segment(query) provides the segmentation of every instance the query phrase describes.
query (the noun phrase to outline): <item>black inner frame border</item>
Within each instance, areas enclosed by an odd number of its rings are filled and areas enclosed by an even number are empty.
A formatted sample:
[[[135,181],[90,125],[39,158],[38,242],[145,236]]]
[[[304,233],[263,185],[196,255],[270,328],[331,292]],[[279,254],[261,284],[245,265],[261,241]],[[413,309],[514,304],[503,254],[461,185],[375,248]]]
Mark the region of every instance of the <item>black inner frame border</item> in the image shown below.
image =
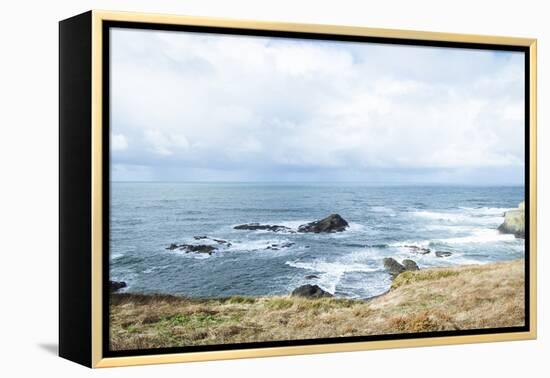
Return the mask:
[[[102,357],[119,357],[230,350],[312,345],[391,340],[431,338],[453,336],[480,335],[522,332],[530,332],[530,184],[530,55],[528,46],[507,45],[397,38],[326,34],[322,33],[297,32],[208,26],[176,25],[144,22],[110,21],[103,20],[102,25],[102,126],[102,185],[103,193],[102,200],[103,218],[102,227],[103,235],[102,246],[103,250],[102,277],[103,288],[102,311],[103,324],[102,335]],[[110,350],[110,325],[109,321],[110,297],[109,277],[110,273],[110,146],[110,28],[118,28],[160,31],[173,31],[261,37],[271,37],[349,42],[358,42],[379,44],[471,49],[524,52],[524,106],[525,128],[524,132],[525,168],[524,196],[525,204],[525,232],[527,236],[525,240],[525,322],[525,326],[479,329],[376,335],[260,342],[160,348],[116,351]]]

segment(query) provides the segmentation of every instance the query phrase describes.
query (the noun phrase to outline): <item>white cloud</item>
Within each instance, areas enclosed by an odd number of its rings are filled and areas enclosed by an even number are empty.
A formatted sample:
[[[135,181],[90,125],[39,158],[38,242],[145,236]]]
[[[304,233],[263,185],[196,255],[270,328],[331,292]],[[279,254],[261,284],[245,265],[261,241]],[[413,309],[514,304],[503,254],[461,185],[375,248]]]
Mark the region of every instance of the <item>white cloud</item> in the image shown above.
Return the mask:
[[[158,129],[147,129],[144,133],[146,142],[150,144],[154,152],[160,155],[167,156],[172,155],[176,151],[185,151],[190,146],[185,136],[180,133],[176,131],[168,132],[164,132]]]
[[[287,170],[298,169],[302,172],[339,169],[349,171],[356,177],[370,170],[421,169],[474,171],[509,167],[511,172],[522,173],[524,148],[523,139],[523,57],[518,53],[370,44],[346,43],[130,30],[115,30],[112,36],[112,119],[114,160],[119,157],[116,153],[128,148],[125,135],[132,141],[134,163],[162,166],[168,162],[197,171],[204,169],[246,172],[250,177],[274,170],[279,177]]]
[[[111,147],[113,151],[123,151],[127,149],[128,148],[128,144],[126,139],[124,135],[120,134],[113,134],[111,137]]]

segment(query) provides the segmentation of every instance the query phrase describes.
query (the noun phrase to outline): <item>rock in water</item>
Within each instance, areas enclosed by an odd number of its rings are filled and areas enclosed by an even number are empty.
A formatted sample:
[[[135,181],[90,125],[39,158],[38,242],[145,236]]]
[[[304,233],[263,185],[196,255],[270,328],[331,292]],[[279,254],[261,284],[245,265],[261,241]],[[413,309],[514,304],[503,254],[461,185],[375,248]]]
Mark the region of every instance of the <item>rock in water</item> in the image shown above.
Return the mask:
[[[263,230],[275,232],[279,232],[283,231],[290,232],[293,231],[288,227],[280,225],[267,225],[256,223],[248,223],[250,224],[245,224],[234,226],[233,228],[237,230]]]
[[[406,259],[402,261],[402,264],[406,272],[407,271],[414,271],[419,270],[419,268],[416,262],[412,260],[408,259]]]
[[[123,281],[109,281],[110,289],[111,292],[113,292],[117,291],[122,288],[126,287],[128,285]]]
[[[271,244],[266,247],[266,249],[271,250],[277,250],[285,248],[288,248],[294,245],[296,243],[290,242],[285,242],[281,244],[274,243],[276,244]]]
[[[521,202],[516,209],[505,212],[504,217],[504,222],[497,228],[501,233],[510,234],[514,234],[516,238],[521,238],[525,239],[525,217],[524,202]]]
[[[435,253],[436,257],[440,257],[440,258],[444,257],[448,257],[452,255],[452,253],[447,251],[436,251]]]
[[[341,232],[345,230],[349,225],[347,221],[343,219],[340,215],[336,214],[332,214],[327,217],[323,219],[305,224],[299,226],[298,231],[299,232],[328,233],[335,232]]]
[[[191,252],[198,253],[205,253],[211,255],[215,250],[216,252],[217,248],[213,246],[207,245],[199,245],[183,244],[178,246],[179,249],[184,251],[187,253]]]
[[[316,298],[329,297],[333,297],[333,295],[325,291],[317,285],[306,284],[301,286],[297,288],[292,291],[291,296],[296,297]]]
[[[316,279],[320,278],[316,275],[312,275],[314,274],[305,276],[305,279]]]
[[[395,277],[401,273],[405,271],[405,267],[393,258],[384,258],[383,261],[384,267],[391,275]]]
[[[409,249],[412,253],[424,255],[424,254],[428,254],[432,251],[429,248],[421,247],[413,245],[406,245],[403,247],[409,248]]]

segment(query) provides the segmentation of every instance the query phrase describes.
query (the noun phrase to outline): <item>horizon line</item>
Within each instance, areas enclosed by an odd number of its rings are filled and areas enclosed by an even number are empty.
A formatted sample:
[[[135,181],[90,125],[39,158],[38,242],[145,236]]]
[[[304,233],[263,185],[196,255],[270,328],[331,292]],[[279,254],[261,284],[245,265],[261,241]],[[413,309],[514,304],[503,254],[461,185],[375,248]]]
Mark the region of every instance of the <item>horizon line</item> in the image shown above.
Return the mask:
[[[407,183],[378,182],[358,181],[201,181],[193,180],[189,181],[175,180],[110,180],[109,183],[170,183],[193,184],[360,184],[384,186],[459,186],[482,187],[500,186],[517,187],[525,187],[525,183],[493,183],[481,184],[459,183],[423,183],[419,182]]]

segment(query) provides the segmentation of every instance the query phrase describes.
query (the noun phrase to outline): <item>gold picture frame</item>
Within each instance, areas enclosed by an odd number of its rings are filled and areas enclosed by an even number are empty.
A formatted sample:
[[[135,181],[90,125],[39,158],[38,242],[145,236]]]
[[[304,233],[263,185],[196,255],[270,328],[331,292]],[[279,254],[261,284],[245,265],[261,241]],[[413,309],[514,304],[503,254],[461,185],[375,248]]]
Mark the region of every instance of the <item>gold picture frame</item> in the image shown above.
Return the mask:
[[[85,20],[83,27],[77,18],[62,21],[61,50],[73,48],[78,52],[78,43],[63,39],[63,34],[85,29],[91,39],[82,48],[90,49],[89,76],[84,92],[90,90],[89,104],[83,103],[81,107],[89,106],[89,113],[85,118],[71,119],[69,114],[65,120],[61,117],[61,123],[75,121],[90,120],[91,134],[82,138],[90,142],[91,164],[88,172],[90,188],[89,211],[89,254],[80,262],[70,260],[69,253],[75,250],[63,250],[63,244],[60,248],[60,264],[68,269],[88,272],[83,279],[90,279],[89,286],[74,285],[74,290],[91,289],[89,294],[83,293],[90,315],[81,321],[90,322],[89,327],[84,331],[86,324],[77,325],[65,330],[68,318],[77,315],[62,298],[76,295],[70,290],[69,274],[60,268],[60,302],[60,352],[62,356],[94,368],[151,364],[307,354],[440,345],[535,339],[537,334],[537,292],[536,265],[537,231],[537,149],[536,114],[537,82],[536,65],[537,39],[372,28],[362,27],[251,21],[155,14],[118,12],[94,10],[78,17]],[[115,357],[105,357],[103,351],[105,334],[104,313],[104,297],[103,274],[105,269],[103,227],[104,221],[103,198],[105,194],[103,136],[103,123],[106,116],[103,103],[104,22],[121,22],[163,25],[178,25],[286,32],[310,33],[419,41],[489,45],[518,46],[528,50],[529,60],[528,72],[529,96],[528,120],[529,124],[528,164],[529,190],[528,204],[529,224],[527,239],[529,243],[529,258],[525,260],[529,263],[528,299],[529,329],[523,332],[478,334],[437,337],[369,341],[243,349],[239,349]],[[90,341],[89,349],[85,349],[84,357],[71,351],[77,341],[72,340],[69,331],[73,332],[77,329],[87,333],[85,338],[77,334],[73,336]],[[63,115],[70,102],[76,100],[61,96],[60,111]],[[76,225],[70,225],[62,220],[63,226],[60,231],[62,235]],[[79,200],[81,194],[74,194],[73,201]],[[64,75],[63,61],[59,72]],[[72,172],[66,167],[67,177]],[[62,132],[68,126],[61,125]],[[61,202],[62,216],[65,211]],[[62,61],[64,52],[60,51]],[[61,179],[63,188],[63,169]]]

